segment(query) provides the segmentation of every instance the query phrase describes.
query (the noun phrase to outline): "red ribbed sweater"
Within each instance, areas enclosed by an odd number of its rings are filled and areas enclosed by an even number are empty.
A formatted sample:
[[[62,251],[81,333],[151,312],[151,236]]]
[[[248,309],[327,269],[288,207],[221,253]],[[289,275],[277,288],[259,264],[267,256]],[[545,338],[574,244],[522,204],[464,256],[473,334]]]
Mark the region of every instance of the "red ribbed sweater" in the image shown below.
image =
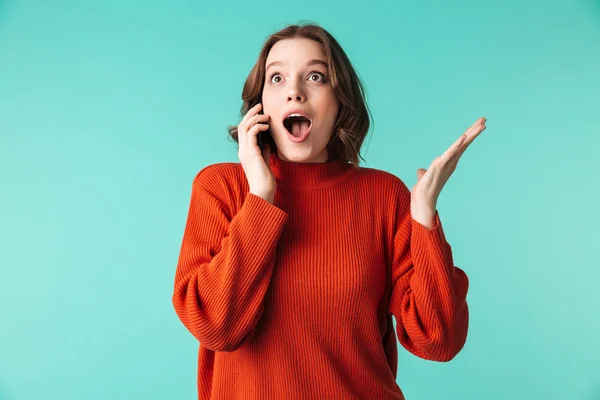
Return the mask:
[[[180,320],[199,342],[197,386],[199,399],[281,400],[286,399],[405,399],[396,381],[397,363],[397,337],[402,346],[414,355],[428,360],[449,361],[463,348],[467,335],[469,314],[466,300],[468,279],[464,271],[453,265],[451,248],[445,238],[437,210],[435,216],[435,227],[429,230],[413,219],[410,213],[410,191],[400,179],[388,172],[334,161],[323,163],[295,163],[282,160],[273,152],[269,163],[278,183],[274,205],[251,193],[240,163],[220,163],[207,166],[196,175],[192,185],[191,200],[174,282],[173,305]],[[396,332],[392,323],[392,314],[396,321]]]

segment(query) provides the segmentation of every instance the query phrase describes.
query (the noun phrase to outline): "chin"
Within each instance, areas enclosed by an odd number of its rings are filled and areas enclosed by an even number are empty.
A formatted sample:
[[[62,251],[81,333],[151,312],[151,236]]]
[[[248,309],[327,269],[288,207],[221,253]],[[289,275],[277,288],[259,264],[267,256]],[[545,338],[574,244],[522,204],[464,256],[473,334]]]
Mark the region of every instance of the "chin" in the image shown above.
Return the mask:
[[[284,131],[280,135],[278,131],[275,135],[279,140],[275,140],[279,145],[276,146],[281,159],[299,163],[304,163],[323,162],[327,160],[326,150],[324,146],[328,143],[317,143],[321,142],[320,138],[312,135],[318,135],[315,131],[311,132],[307,138],[302,143],[294,143],[288,139],[288,133]]]
[[[305,149],[303,152],[302,149],[289,149],[291,148],[283,149],[280,148],[279,151],[280,158],[291,161],[296,162],[304,162],[312,157],[309,152],[308,155]]]

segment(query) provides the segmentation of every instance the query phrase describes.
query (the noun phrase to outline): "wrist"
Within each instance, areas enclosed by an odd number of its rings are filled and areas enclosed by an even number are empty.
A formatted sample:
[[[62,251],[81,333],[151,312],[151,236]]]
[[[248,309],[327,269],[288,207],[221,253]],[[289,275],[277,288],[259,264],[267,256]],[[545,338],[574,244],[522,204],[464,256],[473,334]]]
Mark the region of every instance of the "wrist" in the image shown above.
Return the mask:
[[[251,193],[255,195],[272,204],[274,203],[274,195],[275,193],[270,191],[250,190],[250,194]]]
[[[411,211],[411,215],[414,220],[422,225],[429,230],[435,227],[435,220],[436,208],[426,207],[414,207]]]

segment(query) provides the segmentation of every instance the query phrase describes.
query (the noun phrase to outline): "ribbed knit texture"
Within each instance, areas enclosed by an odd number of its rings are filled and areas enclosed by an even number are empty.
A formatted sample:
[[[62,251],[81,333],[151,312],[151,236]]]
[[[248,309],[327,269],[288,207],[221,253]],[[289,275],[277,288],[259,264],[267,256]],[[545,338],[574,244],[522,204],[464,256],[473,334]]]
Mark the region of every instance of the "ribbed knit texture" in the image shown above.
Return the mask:
[[[282,160],[273,152],[269,163],[278,183],[274,205],[251,193],[240,163],[222,163],[210,165],[198,173],[193,182],[190,206],[175,277],[173,303],[176,313],[184,325],[199,341],[197,388],[199,399],[253,400],[316,399],[405,399],[397,383],[397,340],[412,354],[428,360],[449,361],[463,348],[467,335],[469,314],[466,301],[468,279],[464,271],[454,266],[451,249],[445,238],[439,216],[436,211],[435,227],[429,230],[413,219],[410,213],[410,191],[400,179],[388,172],[332,161],[325,163],[295,163]],[[396,332],[392,324],[392,314],[396,320]]]

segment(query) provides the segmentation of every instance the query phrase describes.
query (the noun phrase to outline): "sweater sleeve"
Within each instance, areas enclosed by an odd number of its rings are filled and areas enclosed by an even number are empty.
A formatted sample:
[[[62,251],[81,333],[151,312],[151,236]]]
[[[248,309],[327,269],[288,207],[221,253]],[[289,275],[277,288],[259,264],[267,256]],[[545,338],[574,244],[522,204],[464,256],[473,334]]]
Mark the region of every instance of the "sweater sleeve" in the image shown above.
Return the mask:
[[[288,218],[287,212],[249,192],[238,212],[232,216],[224,193],[222,179],[214,168],[206,167],[196,177],[193,183],[188,215],[176,270],[172,302],[177,315],[187,329],[209,350],[230,352],[238,349],[253,332],[263,312],[263,302],[272,274],[277,243]]]
[[[394,235],[394,250],[392,270],[392,291],[388,311],[395,316],[398,338],[403,347],[413,354],[424,359],[442,362],[451,360],[458,354],[465,344],[468,330],[469,315],[466,297],[469,283],[468,278],[464,271],[454,266],[451,248],[445,238],[437,209],[435,215],[435,227],[428,229],[412,218],[410,211],[402,213]]]

